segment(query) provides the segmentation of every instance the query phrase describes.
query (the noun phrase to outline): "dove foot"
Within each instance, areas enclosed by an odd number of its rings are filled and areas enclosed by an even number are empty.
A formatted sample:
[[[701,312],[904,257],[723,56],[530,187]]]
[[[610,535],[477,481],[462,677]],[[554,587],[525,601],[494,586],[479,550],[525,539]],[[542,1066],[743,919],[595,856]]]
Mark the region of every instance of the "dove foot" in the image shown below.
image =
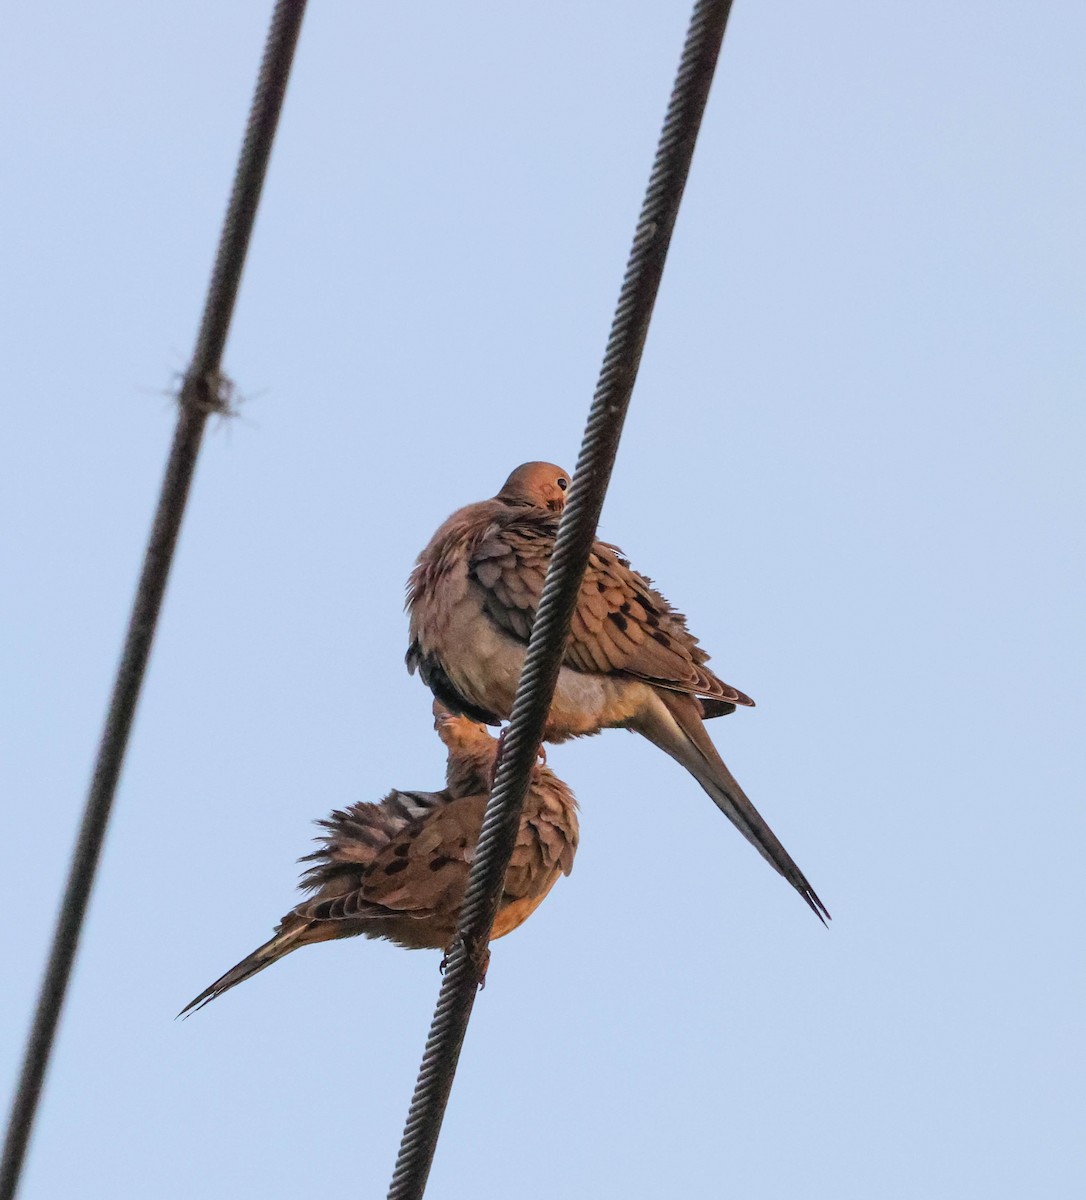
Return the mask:
[[[475,968],[479,991],[484,990],[486,983],[486,977],[491,957],[491,953],[487,942],[483,942],[473,948],[469,948],[469,958]]]
[[[492,793],[498,772],[504,752],[506,739],[509,731],[508,725],[499,735],[497,739],[498,744],[490,774],[489,785]],[[537,758],[540,765],[545,767],[547,763],[547,752],[544,744],[540,744],[537,751]]]
[[[479,990],[484,988],[491,955],[488,942],[482,942],[473,946],[465,945],[466,954],[475,971]],[[451,960],[456,944],[455,940],[445,951],[439,964],[439,971],[444,975]]]
[[[508,732],[508,727],[502,729],[497,739],[497,746],[490,772],[489,789],[492,793],[503,756]]]

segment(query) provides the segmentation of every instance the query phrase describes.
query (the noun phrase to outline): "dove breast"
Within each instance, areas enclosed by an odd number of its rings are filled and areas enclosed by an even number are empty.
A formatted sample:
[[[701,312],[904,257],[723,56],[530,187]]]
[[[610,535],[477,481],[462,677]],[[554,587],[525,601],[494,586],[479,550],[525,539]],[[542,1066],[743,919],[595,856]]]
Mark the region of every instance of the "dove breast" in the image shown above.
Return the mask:
[[[441,667],[457,692],[474,706],[491,711],[503,720],[509,718],[526,651],[524,644],[507,634],[485,612],[483,591],[465,575],[462,599],[446,610],[448,623],[441,639]],[[603,723],[612,726],[625,723],[647,704],[650,689],[642,683],[609,676],[587,674],[562,666],[547,727],[547,741],[555,742],[599,731]]]
[[[489,564],[476,565],[473,579],[471,553],[504,526],[497,517],[508,516],[504,507],[491,501],[463,508],[444,523],[421,556],[407,588],[412,640],[407,660],[445,704],[478,720],[495,725],[510,716],[530,632],[530,615],[510,610],[523,619],[523,626],[508,632],[490,613],[485,585]],[[545,737],[551,743],[597,732],[602,728],[626,726],[653,705],[652,686],[626,674],[583,671],[566,665],[561,668]]]

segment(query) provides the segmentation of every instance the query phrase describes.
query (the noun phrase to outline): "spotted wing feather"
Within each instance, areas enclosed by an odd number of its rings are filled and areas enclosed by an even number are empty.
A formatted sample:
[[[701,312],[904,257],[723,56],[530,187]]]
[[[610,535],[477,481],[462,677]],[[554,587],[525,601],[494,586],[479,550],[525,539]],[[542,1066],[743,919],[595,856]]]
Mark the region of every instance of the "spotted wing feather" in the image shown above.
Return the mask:
[[[582,672],[633,676],[662,687],[714,701],[712,716],[752,702],[746,695],[724,683],[705,666],[708,656],[688,629],[684,618],[613,546],[597,541],[592,550],[573,617],[565,664]],[[557,528],[556,516],[529,511],[504,523],[496,521],[469,554],[469,576],[483,591],[485,612],[506,632],[527,643],[540,598]]]

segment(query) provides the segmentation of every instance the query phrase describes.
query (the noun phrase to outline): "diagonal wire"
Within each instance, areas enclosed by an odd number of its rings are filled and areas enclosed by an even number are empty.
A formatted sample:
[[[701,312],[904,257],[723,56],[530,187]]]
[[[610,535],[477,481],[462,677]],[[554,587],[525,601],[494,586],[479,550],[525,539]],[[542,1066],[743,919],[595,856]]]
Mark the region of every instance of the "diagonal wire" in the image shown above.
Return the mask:
[[[273,14],[193,356],[180,389],[178,419],[84,812],[12,1107],[0,1171],[0,1200],[14,1200],[106,830],[205,425],[211,412],[229,412],[230,386],[221,373],[221,360],[306,4],[304,0],[279,0]]]
[[[424,1192],[463,1040],[487,954],[487,944],[520,821],[520,815],[555,688],[579,588],[586,567],[646,337],[659,284],[731,6],[731,0],[697,0],[694,10],[636,230],[567,505],[560,523],[511,714],[492,795],[488,803],[454,943],[447,964],[388,1195],[389,1200],[420,1200]]]

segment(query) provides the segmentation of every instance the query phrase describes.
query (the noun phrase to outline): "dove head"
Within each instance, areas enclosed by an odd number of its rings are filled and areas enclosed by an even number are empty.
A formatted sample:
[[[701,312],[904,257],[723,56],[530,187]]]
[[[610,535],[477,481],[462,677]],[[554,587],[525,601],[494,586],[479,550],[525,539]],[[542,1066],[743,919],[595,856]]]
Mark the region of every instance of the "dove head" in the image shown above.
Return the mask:
[[[484,725],[475,722],[464,716],[453,713],[439,701],[435,699],[433,703],[433,710],[436,730],[452,756],[460,754],[493,756],[496,752],[497,743]]]
[[[559,512],[564,508],[570,481],[569,474],[554,464],[543,462],[529,462],[518,467],[505,482],[497,498],[513,504],[524,504]]]
[[[436,729],[448,752],[446,775],[447,788],[454,798],[458,798],[489,793],[499,744],[483,726],[465,717],[451,713],[436,699],[433,706]]]

